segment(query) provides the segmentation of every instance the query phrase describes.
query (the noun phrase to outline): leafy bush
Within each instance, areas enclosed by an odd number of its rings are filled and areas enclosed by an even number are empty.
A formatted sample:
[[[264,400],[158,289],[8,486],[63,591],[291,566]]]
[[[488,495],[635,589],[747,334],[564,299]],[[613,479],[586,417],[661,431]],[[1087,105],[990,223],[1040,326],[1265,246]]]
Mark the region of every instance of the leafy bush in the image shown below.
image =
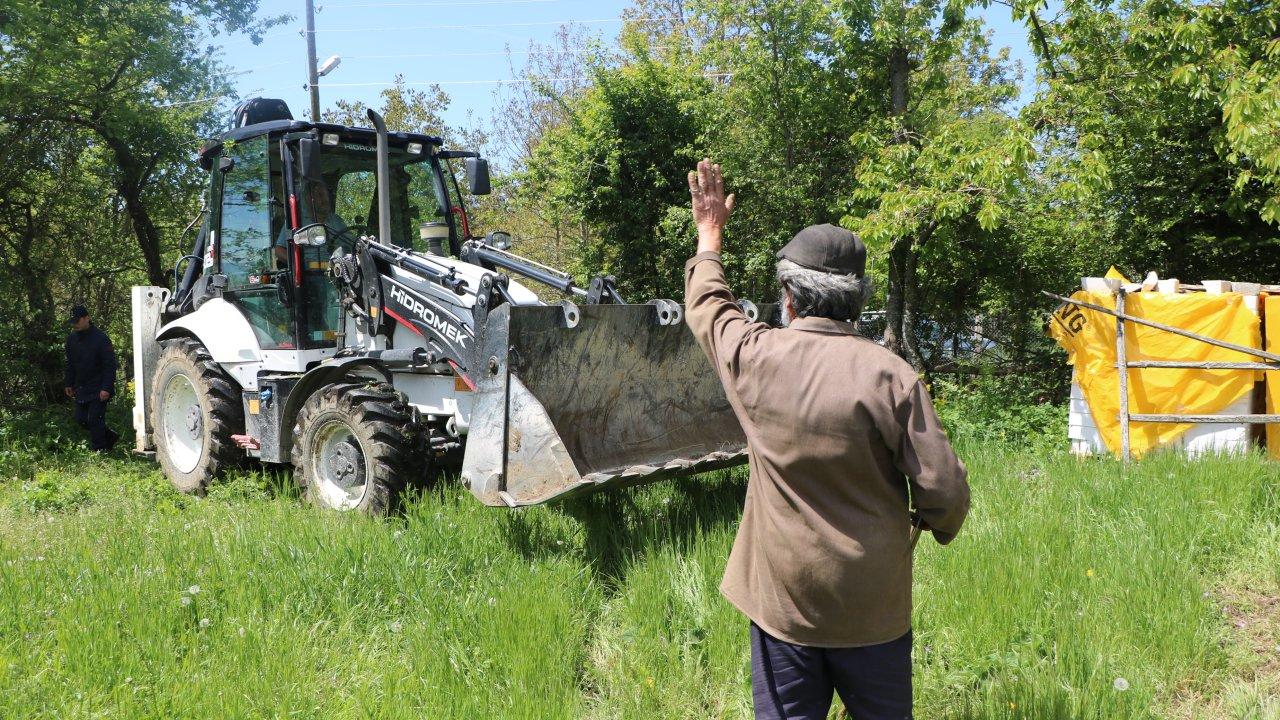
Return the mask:
[[[933,379],[930,388],[938,414],[953,442],[960,444],[975,442],[1047,449],[1066,445],[1066,410],[1063,406],[1044,401],[1045,394],[1034,377],[980,375],[965,380],[964,384],[950,379]]]
[[[46,463],[50,456],[62,456],[84,452],[83,436],[78,431],[63,406],[49,406],[38,411],[16,412],[0,410],[0,483],[9,480],[29,481],[35,477],[37,467]]]
[[[26,482],[13,500],[14,508],[34,512],[58,512],[74,510],[88,504],[92,497],[90,484],[84,475],[72,476],[67,474],[47,471],[38,471],[32,480]]]

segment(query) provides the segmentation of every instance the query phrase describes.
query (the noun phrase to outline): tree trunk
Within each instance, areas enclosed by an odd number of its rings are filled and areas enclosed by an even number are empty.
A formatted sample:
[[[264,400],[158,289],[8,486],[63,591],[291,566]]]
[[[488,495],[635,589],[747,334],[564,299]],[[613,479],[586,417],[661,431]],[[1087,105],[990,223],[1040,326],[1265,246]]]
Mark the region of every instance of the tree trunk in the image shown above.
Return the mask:
[[[890,247],[886,312],[885,346],[909,362],[918,370],[923,369],[912,329],[915,315],[917,238],[909,235],[895,239]],[[890,115],[899,120],[891,142],[896,145],[907,141],[906,122],[909,94],[908,82],[910,69],[908,52],[904,46],[895,46],[889,50],[888,63],[890,94]]]
[[[891,96],[891,104],[890,111],[892,116],[900,118],[905,116],[908,108],[909,92],[908,82],[910,69],[909,56],[906,48],[902,46],[894,46],[889,53],[889,80]],[[894,142],[901,142],[905,140],[901,132]]]
[[[924,370],[913,328],[916,316],[917,254],[915,238],[909,236],[896,239],[890,247],[884,343],[886,347],[907,361],[918,371]]]
[[[164,268],[161,259],[161,241],[159,233],[142,198],[143,191],[150,172],[122,139],[113,136],[104,128],[98,127],[98,133],[110,147],[118,165],[120,173],[116,182],[117,191],[125,204],[139,248],[143,256],[149,282],[159,286],[167,286]]]

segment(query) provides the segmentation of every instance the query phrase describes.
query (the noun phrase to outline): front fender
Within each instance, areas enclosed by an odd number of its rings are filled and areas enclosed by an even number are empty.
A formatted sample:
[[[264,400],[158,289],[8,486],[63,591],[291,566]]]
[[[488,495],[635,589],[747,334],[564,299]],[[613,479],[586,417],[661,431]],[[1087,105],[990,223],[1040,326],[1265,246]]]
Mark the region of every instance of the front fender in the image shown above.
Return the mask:
[[[361,367],[368,367],[374,369],[390,383],[392,377],[386,367],[376,359],[367,357],[354,357],[327,361],[316,366],[302,375],[289,393],[281,413],[280,450],[281,462],[287,462],[291,452],[293,437],[292,428],[301,407],[312,394],[324,386],[334,383]]]
[[[163,326],[155,338],[159,341],[190,335],[199,340],[210,353],[214,361],[220,364],[255,362],[261,361],[261,346],[248,320],[241,311],[231,303],[221,298],[213,298],[203,303],[198,309]]]

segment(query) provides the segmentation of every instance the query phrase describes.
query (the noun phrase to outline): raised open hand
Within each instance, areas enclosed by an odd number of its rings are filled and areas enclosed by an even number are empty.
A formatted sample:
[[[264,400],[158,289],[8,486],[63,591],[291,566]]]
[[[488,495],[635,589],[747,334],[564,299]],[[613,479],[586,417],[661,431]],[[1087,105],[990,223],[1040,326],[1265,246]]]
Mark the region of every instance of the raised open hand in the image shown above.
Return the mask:
[[[699,162],[696,171],[689,173],[688,179],[692,200],[692,207],[694,219],[699,235],[699,251],[708,250],[719,251],[721,232],[733,209],[735,198],[733,194],[725,196],[723,178],[720,165],[712,163],[709,158]]]

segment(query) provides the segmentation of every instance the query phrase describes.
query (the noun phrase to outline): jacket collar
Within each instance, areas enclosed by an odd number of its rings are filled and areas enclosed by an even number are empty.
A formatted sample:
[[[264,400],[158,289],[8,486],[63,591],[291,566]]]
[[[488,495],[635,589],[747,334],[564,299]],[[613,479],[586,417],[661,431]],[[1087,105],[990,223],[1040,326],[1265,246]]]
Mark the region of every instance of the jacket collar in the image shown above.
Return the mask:
[[[844,321],[840,321],[822,317],[805,317],[793,319],[787,328],[810,332],[829,334],[857,335],[857,331],[852,323]]]

